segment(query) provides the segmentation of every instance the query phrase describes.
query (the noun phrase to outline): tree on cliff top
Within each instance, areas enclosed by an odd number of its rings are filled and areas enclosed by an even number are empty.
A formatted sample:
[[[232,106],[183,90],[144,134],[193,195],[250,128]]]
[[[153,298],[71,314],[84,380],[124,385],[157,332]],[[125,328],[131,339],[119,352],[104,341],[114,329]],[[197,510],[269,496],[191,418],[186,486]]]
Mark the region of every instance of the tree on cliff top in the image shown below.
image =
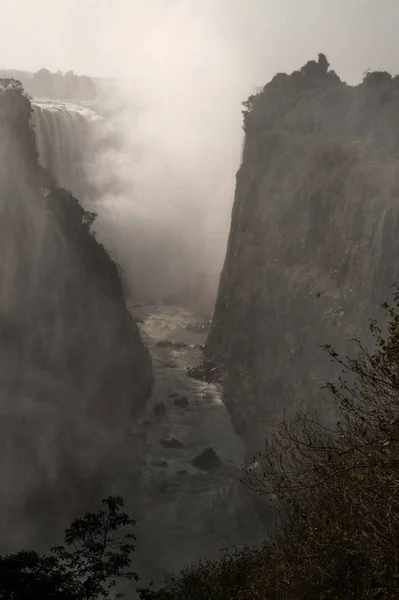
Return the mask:
[[[121,598],[123,594],[113,593],[118,578],[138,580],[138,575],[127,570],[130,565],[130,555],[134,548],[132,541],[136,538],[130,530],[135,523],[127,514],[119,512],[124,503],[120,497],[108,497],[102,501],[108,509],[94,513],[89,513],[73,522],[65,533],[66,546],[57,546],[52,549],[52,555],[40,556],[35,551],[21,551],[16,554],[0,557],[0,598],[7,600],[91,600],[102,598]]]
[[[207,561],[183,571],[180,576],[170,577],[162,590],[143,597],[159,600],[235,599],[358,600],[374,598],[392,600],[399,596],[399,287],[394,295],[394,306],[384,305],[389,320],[387,334],[383,334],[377,323],[372,320],[370,327],[375,343],[374,351],[369,351],[360,340],[355,340],[359,354],[354,358],[341,359],[328,345],[324,347],[330,358],[341,366],[342,374],[337,383],[325,386],[336,409],[337,423],[330,427],[320,423],[316,416],[302,410],[293,422],[284,421],[277,425],[263,452],[244,470],[244,486],[252,493],[268,496],[281,513],[281,527],[262,547],[244,548],[225,554],[216,562]]]

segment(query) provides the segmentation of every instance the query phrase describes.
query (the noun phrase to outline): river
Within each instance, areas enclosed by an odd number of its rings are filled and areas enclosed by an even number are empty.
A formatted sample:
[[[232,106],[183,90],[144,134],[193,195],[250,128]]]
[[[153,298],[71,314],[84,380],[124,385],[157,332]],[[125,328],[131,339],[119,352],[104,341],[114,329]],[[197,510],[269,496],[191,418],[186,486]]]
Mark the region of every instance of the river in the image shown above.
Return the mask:
[[[133,314],[144,322],[139,326],[143,340],[152,354],[154,377],[153,393],[140,417],[128,430],[128,435],[139,441],[141,464],[140,504],[142,508],[136,527],[137,543],[135,562],[138,571],[159,583],[163,578],[164,571],[175,571],[204,557],[216,557],[222,547],[253,542],[262,537],[252,501],[242,490],[239,480],[245,450],[243,442],[235,433],[228,413],[221,399],[221,389],[217,386],[187,377],[186,368],[200,363],[202,355],[198,345],[204,343],[206,334],[189,332],[186,327],[196,321],[196,314],[181,307],[149,306],[132,308]],[[210,446],[222,460],[220,466],[205,471],[193,466],[192,460]],[[185,343],[185,347],[160,347],[157,343],[165,340],[175,343]],[[167,448],[161,442],[175,438],[183,447]],[[162,401],[166,409],[164,415],[156,415],[154,409]],[[187,400],[187,407],[176,406],[176,396]]]

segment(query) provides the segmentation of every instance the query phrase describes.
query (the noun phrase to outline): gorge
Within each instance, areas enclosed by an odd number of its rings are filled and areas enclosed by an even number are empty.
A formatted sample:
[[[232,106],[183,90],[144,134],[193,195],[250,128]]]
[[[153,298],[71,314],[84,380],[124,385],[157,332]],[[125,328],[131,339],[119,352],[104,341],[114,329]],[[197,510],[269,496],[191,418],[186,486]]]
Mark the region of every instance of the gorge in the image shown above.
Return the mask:
[[[79,193],[90,206],[90,172],[86,157],[101,117],[85,105],[70,102],[35,100],[31,103],[16,80],[1,80],[0,111],[4,154],[11,151],[11,168],[1,173],[3,226],[9,235],[3,235],[2,290],[3,355],[9,354],[1,378],[3,401],[3,464],[9,495],[3,498],[3,516],[13,523],[13,537],[3,539],[2,550],[7,552],[24,544],[42,548],[56,539],[66,522],[106,493],[121,494],[138,523],[137,533],[140,543],[135,558],[142,577],[160,584],[165,570],[177,570],[205,556],[217,556],[221,546],[262,539],[255,506],[239,486],[240,468],[244,450],[242,441],[234,432],[217,385],[209,385],[187,377],[186,370],[199,362],[206,332],[195,333],[189,329],[198,317],[188,306],[135,304],[124,271],[117,267],[94,233],[96,217],[75,200]],[[215,454],[217,465],[197,466],[199,456],[210,447]],[[158,405],[164,406],[164,414],[157,414]]]
[[[239,483],[241,461],[262,449],[271,424],[279,421],[284,411],[291,417],[302,404],[329,413],[319,387],[337,374],[319,348],[329,342],[341,353],[349,352],[349,340],[363,331],[384,300],[390,300],[390,286],[398,279],[398,144],[394,134],[399,98],[399,79],[384,72],[369,72],[359,86],[348,86],[331,69],[323,54],[290,75],[280,73],[244,103],[244,145],[236,183],[229,238],[210,331],[194,332],[199,310],[212,306],[214,287],[197,296],[192,285],[209,263],[200,257],[202,228],[192,242],[183,227],[190,221],[179,217],[181,207],[133,201],[132,244],[126,248],[106,226],[112,199],[126,200],[125,168],[106,171],[127,148],[120,134],[97,105],[74,101],[29,99],[14,79],[0,79],[1,173],[1,283],[0,314],[3,471],[8,493],[1,500],[3,519],[13,521],[14,538],[3,540],[4,552],[28,543],[39,545],[55,538],[66,521],[106,493],[120,493],[137,521],[137,571],[161,585],[165,570],[175,571],[204,557],[215,558],[221,546],[261,542],[274,522],[274,514],[245,494]],[[202,352],[224,372],[223,386],[187,377],[187,370],[201,363]],[[214,459],[211,466],[199,467],[204,451]],[[135,174],[140,168],[129,154],[124,158]],[[147,218],[156,205],[159,209],[158,220]]]

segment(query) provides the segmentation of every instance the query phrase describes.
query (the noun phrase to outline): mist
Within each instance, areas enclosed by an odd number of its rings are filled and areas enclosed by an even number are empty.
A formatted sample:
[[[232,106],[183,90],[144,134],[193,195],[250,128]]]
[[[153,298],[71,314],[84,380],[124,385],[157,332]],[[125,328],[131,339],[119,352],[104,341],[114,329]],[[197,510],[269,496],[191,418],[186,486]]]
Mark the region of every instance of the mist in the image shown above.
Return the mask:
[[[103,91],[95,109],[107,117],[95,134],[98,149],[92,147],[86,161],[87,178],[92,193],[79,201],[88,203],[99,215],[94,227],[98,237],[120,264],[125,274],[125,284],[136,299],[157,299],[187,292],[200,274],[207,274],[203,302],[212,304],[226,247],[235,183],[243,137],[240,103],[280,70],[291,70],[322,48],[339,72],[349,80],[358,79],[366,68],[392,68],[391,36],[394,44],[394,29],[387,32],[385,25],[393,22],[399,8],[389,0],[384,3],[384,13],[369,2],[331,3],[308,0],[300,4],[287,0],[279,3],[268,0],[171,1],[101,2],[29,2],[6,0],[5,23],[16,24],[24,42],[5,56],[14,61],[13,67],[67,69],[112,80],[112,85]],[[49,36],[45,45],[35,26],[40,24]],[[367,35],[368,45],[361,44],[362,36]],[[89,31],[82,25],[90,22]],[[50,44],[52,53],[45,51]]]
[[[206,289],[203,299],[208,305],[215,292],[226,246],[235,181],[234,176],[239,164],[242,139],[240,104],[251,89],[254,76],[252,56],[261,53],[261,37],[252,41],[249,49],[241,42],[252,22],[249,14],[222,10],[225,5],[197,4],[172,3],[152,25],[133,60],[123,69],[130,74],[129,80],[115,82],[110,91],[104,90],[97,107],[100,114],[105,111],[107,133],[114,128],[113,147],[107,148],[103,140],[89,175],[98,192],[94,200],[95,210],[100,214],[94,226],[100,238],[119,261],[135,296],[158,299],[188,291],[200,274],[206,274]]]

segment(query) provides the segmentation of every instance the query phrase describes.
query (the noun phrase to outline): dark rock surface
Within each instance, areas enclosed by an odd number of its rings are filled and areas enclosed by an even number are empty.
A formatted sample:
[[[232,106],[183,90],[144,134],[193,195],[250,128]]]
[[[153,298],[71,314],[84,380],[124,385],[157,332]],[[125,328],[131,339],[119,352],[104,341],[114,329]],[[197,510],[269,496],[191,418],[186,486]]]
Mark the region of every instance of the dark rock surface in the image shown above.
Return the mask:
[[[159,461],[155,461],[152,463],[153,465],[158,467],[167,468],[168,466],[168,464],[166,460],[161,460]]]
[[[127,423],[144,405],[151,389],[151,360],[141,341],[138,329],[126,307],[123,288],[117,266],[91,233],[94,215],[85,211],[71,193],[56,186],[47,172],[38,165],[34,131],[30,123],[32,107],[18,82],[0,79],[0,358],[0,390],[2,413],[0,428],[0,463],[3,484],[8,493],[0,498],[2,520],[12,513],[12,521],[7,524],[19,546],[42,544],[73,518],[90,507],[109,489],[110,479],[124,465],[126,449],[124,438]]]
[[[197,379],[209,383],[218,383],[222,382],[224,374],[223,369],[219,366],[211,359],[205,359],[200,365],[193,367],[187,368],[187,375],[192,378]]]
[[[187,344],[184,342],[176,342],[173,344],[174,348],[175,348],[179,349],[187,347]]]
[[[158,402],[154,407],[154,414],[157,416],[162,416],[166,414],[166,407],[164,403],[165,402]]]
[[[336,378],[337,372],[319,345],[329,343],[344,356],[354,351],[349,339],[368,331],[368,319],[383,315],[377,306],[391,299],[390,287],[399,277],[399,170],[399,78],[386,73],[368,73],[360,85],[352,87],[341,81],[333,71],[326,72],[322,62],[311,61],[300,70],[288,75],[280,73],[257,94],[249,98],[245,105],[244,118],[245,140],[242,163],[237,174],[234,204],[226,258],[221,276],[212,327],[206,345],[206,355],[226,367],[224,398],[238,432],[255,452],[263,447],[263,437],[271,420],[275,420],[284,407],[292,414],[302,402],[321,401],[320,388],[324,382]]]
[[[192,460],[192,465],[197,468],[203,470],[208,470],[216,468],[221,466],[222,462],[220,458],[213,449],[214,448],[207,448]]]
[[[167,448],[171,448],[180,449],[184,448],[184,444],[175,438],[170,438],[172,439],[165,439],[161,441],[161,445],[162,445]]]
[[[181,408],[185,408],[189,406],[189,402],[185,395],[174,399],[174,403],[177,407]]]
[[[172,342],[168,340],[161,340],[156,342],[156,346],[162,348],[166,348],[173,347],[173,342]]]

